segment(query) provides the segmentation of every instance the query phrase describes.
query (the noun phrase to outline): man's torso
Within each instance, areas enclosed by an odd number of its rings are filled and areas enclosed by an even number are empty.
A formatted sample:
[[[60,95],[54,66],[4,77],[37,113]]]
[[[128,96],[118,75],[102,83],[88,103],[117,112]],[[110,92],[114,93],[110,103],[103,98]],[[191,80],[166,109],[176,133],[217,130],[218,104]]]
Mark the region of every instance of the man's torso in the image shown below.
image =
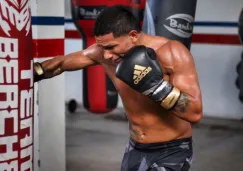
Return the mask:
[[[137,142],[143,143],[164,142],[176,139],[191,137],[192,135],[191,127],[190,123],[179,118],[168,111],[164,109],[160,106],[147,97],[137,92],[121,81],[115,76],[115,66],[110,63],[102,59],[98,61],[104,68],[105,71],[112,81],[116,88],[122,100],[123,104],[127,117],[129,121],[130,134],[132,138]],[[150,40],[149,42],[154,42],[146,45],[144,45],[152,48],[156,50],[166,42],[165,39],[158,37],[154,37],[153,41]],[[164,69],[164,79],[170,82],[174,81],[172,75],[167,75]]]

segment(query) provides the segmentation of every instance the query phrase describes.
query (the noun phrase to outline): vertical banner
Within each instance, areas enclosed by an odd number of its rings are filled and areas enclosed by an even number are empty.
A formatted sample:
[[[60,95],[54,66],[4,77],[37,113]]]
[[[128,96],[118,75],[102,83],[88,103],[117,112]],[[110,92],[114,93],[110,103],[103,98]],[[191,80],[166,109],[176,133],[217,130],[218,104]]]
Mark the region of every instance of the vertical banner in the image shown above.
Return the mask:
[[[32,160],[33,162],[33,84],[33,69],[32,46],[31,23],[31,17],[29,0],[1,0],[0,3],[0,171],[29,171],[33,170]]]
[[[149,34],[162,36],[172,40],[177,40],[184,44],[190,50],[191,41],[193,30],[193,26],[196,8],[197,0],[189,0],[185,1],[179,0],[147,0],[146,2],[144,22],[143,31]]]

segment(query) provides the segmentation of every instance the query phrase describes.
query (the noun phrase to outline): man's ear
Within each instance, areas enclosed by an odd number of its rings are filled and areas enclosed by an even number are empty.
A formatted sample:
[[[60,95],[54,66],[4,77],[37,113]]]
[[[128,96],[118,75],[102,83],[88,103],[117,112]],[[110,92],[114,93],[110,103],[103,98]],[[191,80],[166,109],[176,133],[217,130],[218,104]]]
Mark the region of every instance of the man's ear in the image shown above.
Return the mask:
[[[136,43],[138,39],[138,32],[135,30],[131,30],[128,35],[129,35],[129,36],[133,43]]]

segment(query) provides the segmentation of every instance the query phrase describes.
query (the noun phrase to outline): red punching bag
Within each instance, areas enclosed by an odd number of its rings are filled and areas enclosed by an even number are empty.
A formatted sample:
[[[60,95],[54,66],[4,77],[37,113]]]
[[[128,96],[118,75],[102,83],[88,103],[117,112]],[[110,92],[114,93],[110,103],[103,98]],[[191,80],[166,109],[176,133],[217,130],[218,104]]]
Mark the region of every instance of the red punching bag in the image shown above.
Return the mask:
[[[34,94],[33,73],[32,35],[31,26],[31,16],[30,1],[28,0],[20,2],[21,1],[0,0],[0,77],[0,170],[5,171],[9,170],[22,171],[33,170],[34,130],[34,105],[33,98]]]
[[[83,104],[86,109],[93,113],[106,113],[112,111],[117,106],[118,98],[118,94],[113,84],[106,74],[102,66],[100,64],[95,66],[91,66],[83,70]],[[95,22],[95,20],[99,13],[107,6],[111,6],[116,4],[127,5],[129,4],[129,0],[119,0],[121,1],[113,0],[71,0],[72,12],[72,17],[77,28],[82,36],[83,40],[83,49],[84,49],[96,42],[93,35],[93,29]]]

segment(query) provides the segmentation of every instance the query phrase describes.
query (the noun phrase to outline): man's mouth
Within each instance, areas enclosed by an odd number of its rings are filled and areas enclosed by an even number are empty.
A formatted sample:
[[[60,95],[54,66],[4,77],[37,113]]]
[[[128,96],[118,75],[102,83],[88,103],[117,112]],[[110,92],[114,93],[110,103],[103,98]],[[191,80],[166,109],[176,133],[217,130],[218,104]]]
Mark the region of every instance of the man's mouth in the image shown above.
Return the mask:
[[[123,59],[120,57],[113,62],[116,64],[117,64]]]

